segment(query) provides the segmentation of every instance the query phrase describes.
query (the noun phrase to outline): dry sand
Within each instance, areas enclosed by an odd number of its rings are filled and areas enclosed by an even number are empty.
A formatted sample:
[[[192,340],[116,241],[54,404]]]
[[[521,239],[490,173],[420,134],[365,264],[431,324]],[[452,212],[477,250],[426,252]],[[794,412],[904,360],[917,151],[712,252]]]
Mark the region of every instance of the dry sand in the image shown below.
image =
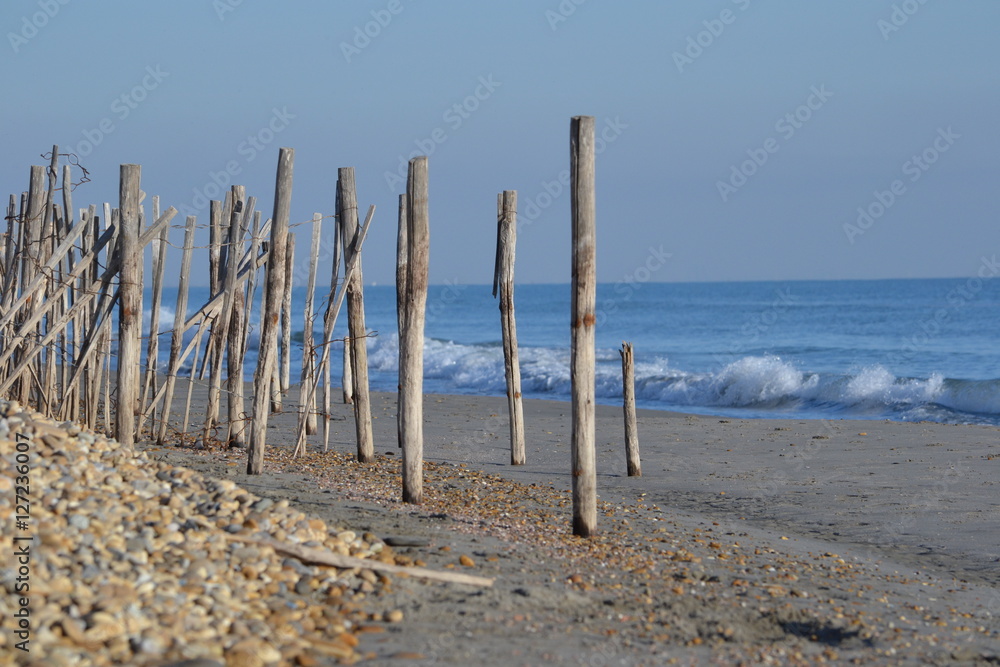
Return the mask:
[[[620,407],[597,407],[599,535],[590,541],[569,536],[569,403],[525,400],[527,466],[510,467],[505,398],[426,395],[425,402],[426,503],[418,507],[400,504],[394,394],[374,394],[376,466],[353,464],[354,436],[352,406],[335,405],[329,454],[316,453],[319,436],[310,437],[310,455],[293,463],[288,456],[296,415],[272,415],[265,475],[247,477],[243,450],[158,448],[151,455],[230,479],[259,495],[286,498],[330,522],[414,543],[396,550],[435,568],[454,568],[497,579],[491,589],[399,579],[380,605],[404,610],[405,619],[361,643],[372,664],[667,664],[759,663],[998,664],[1000,650],[1000,428],[845,420],[744,420],[650,411],[638,412],[643,477],[626,477]]]

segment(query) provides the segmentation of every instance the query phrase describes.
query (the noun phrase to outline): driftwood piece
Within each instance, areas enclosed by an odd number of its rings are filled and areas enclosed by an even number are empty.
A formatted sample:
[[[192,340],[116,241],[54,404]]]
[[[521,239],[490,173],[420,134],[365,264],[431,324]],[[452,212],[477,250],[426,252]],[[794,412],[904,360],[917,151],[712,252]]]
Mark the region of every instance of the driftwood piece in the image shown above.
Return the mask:
[[[396,574],[404,574],[418,578],[483,587],[491,587],[495,579],[454,572],[439,571],[421,567],[407,567],[370,559],[365,559],[335,553],[329,550],[286,543],[271,539],[259,539],[237,535],[225,534],[226,539],[270,547],[277,552],[294,557],[304,562],[346,569],[360,568]]]

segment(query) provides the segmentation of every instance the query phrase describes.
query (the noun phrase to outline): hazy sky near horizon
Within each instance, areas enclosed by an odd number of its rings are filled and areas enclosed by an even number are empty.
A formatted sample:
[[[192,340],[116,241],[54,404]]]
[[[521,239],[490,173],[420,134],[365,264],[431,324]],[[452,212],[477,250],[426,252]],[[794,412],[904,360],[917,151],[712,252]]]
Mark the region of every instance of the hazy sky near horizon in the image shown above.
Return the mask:
[[[713,281],[972,276],[1000,247],[1000,203],[997,198],[1000,97],[1000,3],[990,0],[843,0],[838,2],[521,0],[498,2],[391,0],[351,2],[236,0],[149,2],[58,0],[6,0],[0,8],[4,89],[0,174],[4,195],[27,189],[28,171],[54,143],[78,156],[93,180],[74,191],[74,206],[117,200],[118,164],[141,163],[143,190],[184,213],[208,220],[207,198],[220,198],[218,183],[243,183],[270,217],[279,146],[296,148],[292,223],[333,212],[336,169],[356,167],[359,207],[378,206],[365,252],[365,282],[394,281],[397,194],[403,192],[406,160],[417,153],[430,155],[431,282],[489,283],[493,275],[496,192],[519,191],[518,282],[570,281],[569,134],[570,117],[593,114],[597,121],[598,280]],[[307,255],[309,227],[299,226],[297,258]],[[201,262],[192,274],[197,284],[208,280]]]

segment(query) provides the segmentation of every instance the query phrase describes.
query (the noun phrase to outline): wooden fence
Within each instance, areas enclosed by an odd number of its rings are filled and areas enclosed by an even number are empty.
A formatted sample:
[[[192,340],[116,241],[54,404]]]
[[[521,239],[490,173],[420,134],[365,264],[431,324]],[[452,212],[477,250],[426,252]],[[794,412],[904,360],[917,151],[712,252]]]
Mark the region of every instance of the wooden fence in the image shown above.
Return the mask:
[[[292,254],[287,249],[294,150],[280,149],[273,216],[266,221],[243,186],[233,186],[222,201],[210,202],[208,247],[194,247],[198,219],[189,215],[183,225],[171,225],[178,212],[172,207],[161,213],[158,196],[146,201],[139,165],[121,165],[119,202],[75,210],[73,203],[73,164],[60,164],[59,147],[53,147],[50,164],[30,168],[28,190],[9,197],[5,230],[0,228],[0,396],[17,400],[54,419],[74,421],[90,429],[103,431],[131,448],[138,439],[190,442],[194,439],[248,449],[248,472],[260,473],[268,414],[279,407],[290,377]],[[323,222],[331,222],[334,253],[350,247],[344,280],[338,280],[339,261],[335,261],[321,339],[314,338],[314,299],[307,299],[301,393],[302,433],[317,431],[316,417],[324,419],[324,444],[329,439],[329,350],[344,291],[358,265],[362,245],[375,210],[372,206],[362,226],[343,240],[340,219],[315,214],[311,223],[310,287],[314,285]],[[259,272],[266,274],[261,299],[261,347],[253,379],[252,407],[245,404],[244,364]],[[180,274],[173,323],[159,322],[169,247],[180,250]],[[209,263],[209,298],[203,304],[190,304],[190,269],[198,253]],[[208,392],[201,428],[190,429],[192,388],[198,383]],[[144,287],[151,286],[149,335],[143,340]],[[152,255],[152,276],[143,276],[143,256]],[[187,397],[181,412],[177,394],[186,382]],[[172,232],[183,230],[182,245],[171,244]],[[160,347],[169,351],[165,370],[160,361]],[[325,400],[318,410],[316,396],[322,385]],[[146,206],[151,204],[152,217],[147,221]]]

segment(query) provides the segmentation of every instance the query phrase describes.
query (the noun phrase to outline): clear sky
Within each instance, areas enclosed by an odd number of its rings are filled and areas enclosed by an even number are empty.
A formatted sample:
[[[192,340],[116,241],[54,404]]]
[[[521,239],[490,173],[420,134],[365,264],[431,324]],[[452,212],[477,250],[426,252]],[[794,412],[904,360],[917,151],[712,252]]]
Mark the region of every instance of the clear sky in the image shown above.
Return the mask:
[[[116,200],[119,163],[140,163],[144,191],[206,223],[215,181],[244,183],[270,216],[278,147],[296,148],[292,223],[332,212],[337,167],[355,166],[360,207],[378,206],[365,254],[365,282],[393,281],[397,198],[410,154],[430,154],[431,282],[489,283],[494,261],[496,192],[517,189],[520,220],[516,274],[519,282],[570,282],[570,202],[559,176],[568,169],[570,117],[589,114],[597,118],[598,274],[603,283],[632,278],[672,281],[972,276],[985,256],[1000,252],[1000,203],[997,198],[1000,101],[1000,4],[992,0],[685,1],[507,0],[503,2],[410,0],[269,2],[264,0],[164,1],[5,0],[0,6],[3,134],[0,143],[0,181],[4,195],[27,189],[28,168],[55,144],[77,154],[93,180],[74,191],[75,206]],[[298,257],[307,253],[308,226],[298,227]],[[207,280],[207,268],[197,267],[195,282]]]

